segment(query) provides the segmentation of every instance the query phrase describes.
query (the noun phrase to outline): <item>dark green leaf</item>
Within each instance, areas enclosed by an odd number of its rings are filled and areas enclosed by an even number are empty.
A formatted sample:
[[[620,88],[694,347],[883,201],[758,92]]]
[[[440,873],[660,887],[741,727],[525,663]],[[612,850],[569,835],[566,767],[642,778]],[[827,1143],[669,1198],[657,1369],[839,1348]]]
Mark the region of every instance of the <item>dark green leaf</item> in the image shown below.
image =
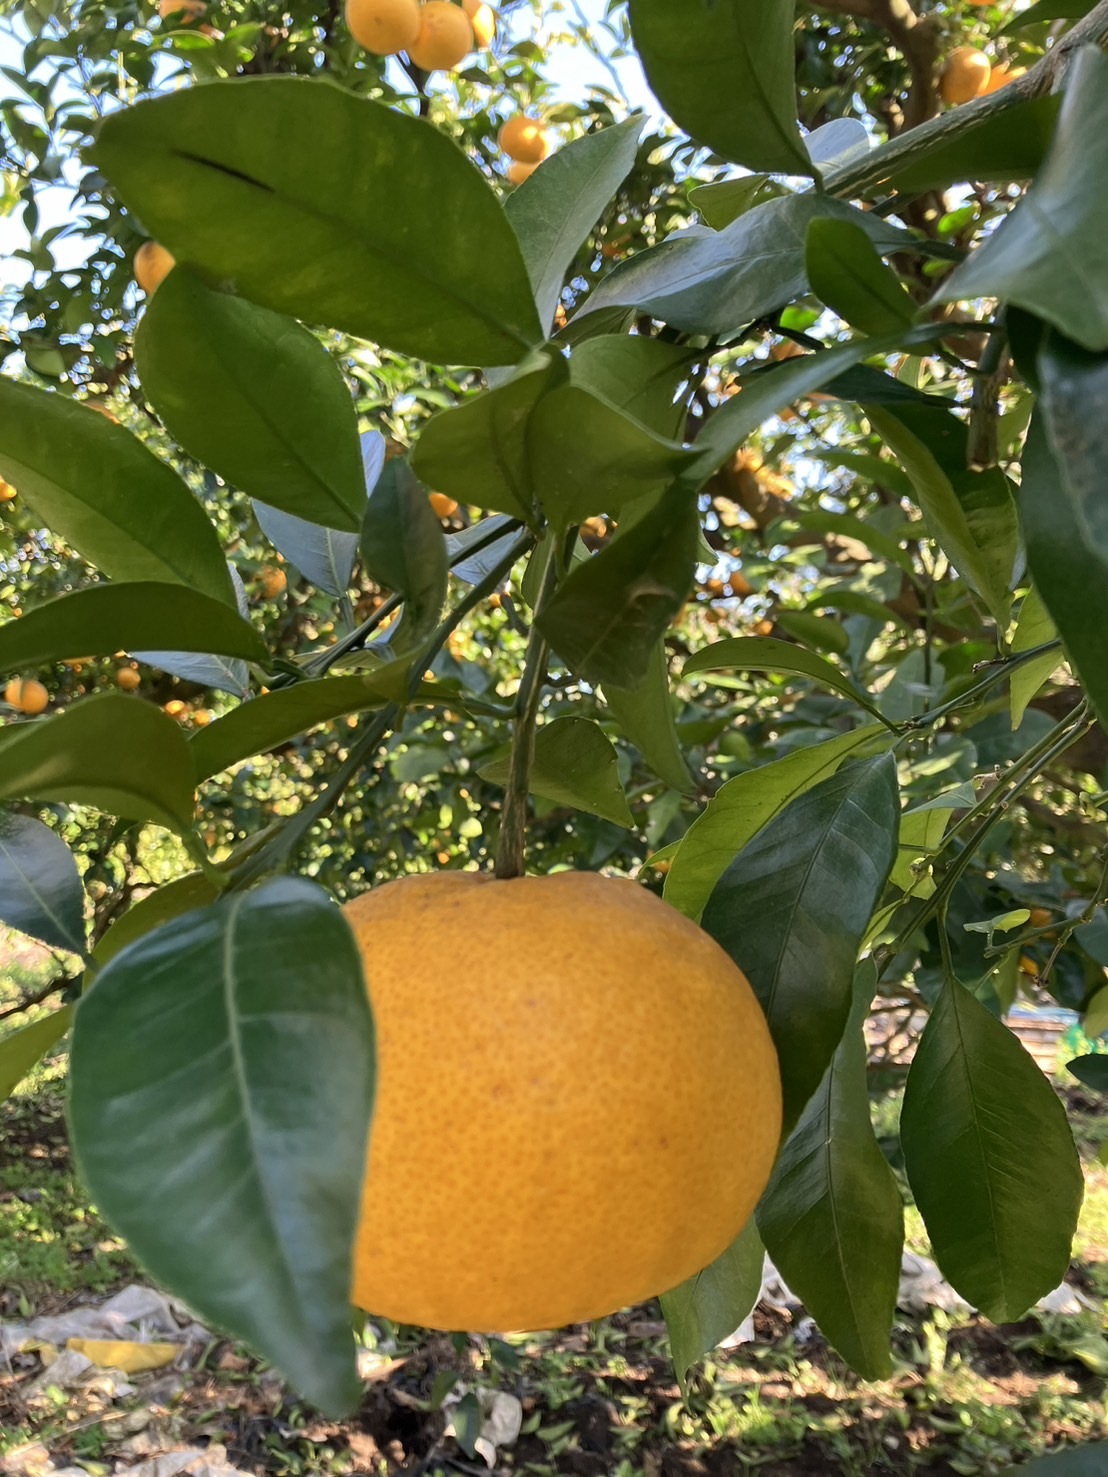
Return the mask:
[[[163,885],[142,898],[112,924],[93,949],[91,958],[101,967],[129,944],[174,918],[215,901],[218,895],[216,885],[201,873],[191,873]]]
[[[349,592],[359,541],[359,535],[344,532],[299,518],[255,500],[254,510],[259,526],[267,538],[301,573],[309,582],[325,593],[340,598]]]
[[[1108,1093],[1108,1054],[1092,1054],[1074,1059],[1067,1063],[1067,1070],[1085,1085],[1097,1091]]]
[[[1050,1452],[1018,1468],[1008,1468],[1008,1477],[1108,1477],[1108,1443],[1093,1443]]]
[[[301,1393],[331,1415],[346,1413],[358,1400],[350,1325],[351,1248],[359,1211],[375,1073],[372,1024],[357,944],[340,911],[323,891],[301,879],[283,878],[186,915],[137,940],[104,968],[78,1008],[72,1047],[70,1121],[79,1169],[98,1207],[127,1240],[150,1274],[222,1329],[248,1341],[279,1366]]]
[[[1032,25],[1041,24],[1058,19],[1078,19],[1092,10],[1097,0],[1039,0],[1025,10],[1017,14],[1003,26],[997,34],[1005,34]]]
[[[537,617],[537,625],[569,668],[589,682],[629,686],[645,677],[656,644],[685,601],[692,585],[699,534],[697,501],[679,486],[668,488],[653,509],[598,554],[575,568]]]
[[[717,642],[696,653],[685,663],[682,676],[687,677],[717,671],[754,671],[805,675],[839,693],[876,716],[881,716],[877,707],[855,684],[851,678],[825,659],[795,644],[770,637],[736,637]]]
[[[635,825],[619,776],[617,751],[597,724],[585,718],[564,715],[538,729],[529,781],[530,792],[554,803],[590,813],[629,829]],[[480,776],[494,784],[505,785],[509,778],[511,758],[507,755],[479,767]]]
[[[354,403],[336,362],[313,334],[291,319],[226,293],[212,291],[190,272],[181,268],[170,273],[146,308],[135,336],[135,361],[143,389],[171,435],[191,455],[243,491],[290,514],[340,530],[355,531],[359,525],[366,497]]]
[[[1030,703],[1063,660],[1062,652],[1057,648],[1013,670],[1010,682],[1010,710],[1013,731],[1019,728]],[[1010,644],[1014,654],[1030,651],[1057,640],[1058,632],[1037,588],[1032,587],[1021,603],[1017,629]],[[1026,496],[1034,495],[1032,488],[1027,487]],[[1029,521],[1025,513],[1025,529]]]
[[[630,15],[634,44],[654,93],[680,128],[718,154],[752,170],[807,176],[814,172],[797,124],[793,30],[796,16],[790,0],[684,0],[677,6],[670,0],[630,0]]]
[[[156,581],[93,586],[55,599],[0,627],[0,669],[13,670],[57,662],[67,658],[108,655],[121,648],[129,651],[156,643],[176,643],[182,650],[222,654],[264,663],[268,652],[259,634],[224,602],[183,586]]]
[[[519,240],[531,279],[541,324],[549,329],[562,291],[565,275],[579,248],[634,165],[644,120],[637,115],[611,127],[583,136],[560,149],[506,199],[505,210]]]
[[[665,898],[687,916],[698,920],[715,886],[738,851],[742,850],[775,815],[781,814],[790,803],[835,772],[843,762],[874,743],[890,743],[890,735],[878,725],[870,725],[819,744],[803,748],[786,757],[740,775],[724,784],[682,839],[666,879]]]
[[[677,734],[669,681],[667,656],[664,641],[656,642],[645,675],[631,687],[605,683],[603,691],[605,702],[627,740],[638,749],[644,760],[659,778],[674,789],[688,794],[695,788]]]
[[[521,249],[496,195],[454,142],[433,125],[319,79],[265,76],[186,88],[111,114],[102,124],[91,156],[150,230],[177,258],[265,307],[313,322],[319,322],[438,363],[512,364],[543,338]]]
[[[163,671],[200,686],[226,692],[240,698],[245,697],[250,687],[250,673],[246,662],[240,659],[208,654],[196,654],[179,650],[135,650],[131,653],[138,659]],[[237,610],[243,621],[249,623],[249,602],[242,580],[234,566],[229,566]]]
[[[670,1338],[671,1355],[679,1383],[684,1389],[689,1370],[739,1327],[752,1311],[760,1293],[763,1275],[764,1251],[755,1223],[752,1219],[729,1248],[707,1267],[677,1287],[663,1294],[660,1299]]]
[[[64,1036],[70,1025],[73,1008],[65,1006],[3,1036],[0,1040],[0,1101],[4,1101],[46,1054]]]
[[[57,833],[35,818],[0,810],[0,923],[57,948],[83,955],[85,948],[84,894],[81,879],[73,854]]]
[[[946,131],[932,141],[922,140],[902,160],[891,164],[882,182],[908,195],[944,190],[955,184],[971,181],[999,184],[1028,179],[1038,171],[1050,148],[1061,100],[1058,95],[1044,95],[1033,99],[1013,100],[1009,106],[997,110],[995,97],[983,102],[977,118],[959,112],[960,129],[953,135]],[[875,151],[873,163],[879,162],[879,151]]]
[[[870,335],[891,333],[912,323],[916,314],[916,305],[893,271],[882,261],[866,233],[855,222],[818,217],[810,222],[806,239],[806,267],[811,290],[844,321]]]
[[[90,805],[120,818],[152,821],[178,831],[188,830],[192,824],[194,779],[188,744],[178,724],[153,705],[121,694],[103,693],[79,701],[52,717],[0,727],[0,798],[57,800]]]
[[[775,625],[796,643],[841,656],[846,653],[850,645],[850,637],[842,623],[832,618],[814,615],[810,610],[783,609],[775,613]]]
[[[1082,47],[1072,62],[1051,150],[1029,193],[956,271],[940,287],[935,300],[945,302],[992,296],[1018,305],[1044,319],[1090,351],[1108,350],[1108,199],[1101,185],[1108,170],[1108,58],[1095,46]]]
[[[612,272],[586,302],[586,312],[617,304],[630,305],[689,333],[728,334],[781,308],[808,289],[804,242],[811,221],[820,217],[857,223],[882,252],[902,250],[915,244],[915,237],[849,205],[822,195],[787,195],[752,208],[719,233],[699,228],[637,254]]]
[[[896,765],[889,755],[849,765],[800,796],[754,837],[724,871],[705,906],[701,923],[746,974],[765,1011],[780,1059],[786,1129],[792,1126],[820,1082],[841,1039],[850,1012],[852,985],[859,947],[895,860],[899,817]]]
[[[385,468],[366,506],[360,544],[364,568],[372,580],[404,597],[404,618],[392,642],[396,650],[415,644],[437,626],[447,593],[447,561],[445,541],[440,522],[431,506],[426,489],[413,474],[405,458],[394,458]]]
[[[947,981],[932,1011],[908,1075],[901,1121],[901,1138],[908,1177],[941,1271],[958,1292],[994,1322],[1012,1322],[1062,1281],[1067,1269],[1083,1191],[1081,1169],[1064,1108],[1047,1078],[1009,1030],[957,981]]]
[[[684,347],[641,334],[599,335],[574,348],[570,364],[571,383],[586,389],[662,437],[683,441],[687,410],[687,396],[682,393],[698,355]]]
[[[721,230],[750,209],[787,193],[785,187],[765,174],[755,174],[734,179],[693,187],[689,193],[690,203],[700,214],[708,225],[716,230]]]
[[[851,1018],[830,1066],[781,1152],[758,1212],[758,1225],[771,1258],[792,1291],[796,1293],[833,1346],[863,1379],[886,1379],[892,1372],[890,1335],[899,1287],[904,1230],[903,1206],[896,1179],[877,1143],[870,1115],[864,1021],[876,987],[876,972],[869,960],[858,969]]]
[[[775,521],[765,531],[771,542],[784,541],[801,531],[824,534],[861,543],[873,554],[909,572],[914,569],[914,562],[910,553],[902,547],[896,538],[860,518],[847,514],[828,512],[818,509],[797,508],[796,512]],[[905,478],[904,492],[909,495],[912,487]],[[891,611],[884,618],[893,619]],[[896,473],[900,468],[891,468]]]
[[[124,428],[60,393],[45,391],[6,378],[0,381],[0,475],[15,485],[39,517],[72,548],[112,579],[181,583],[224,602],[233,603],[232,585],[216,533],[201,507],[181,479]]]
[[[491,518],[477,521],[459,532],[447,534],[447,555],[453,577],[470,585],[478,584],[496,569],[510,551],[518,536],[518,526],[506,515],[495,515]],[[505,531],[491,542],[483,543],[498,527]],[[471,554],[467,551],[480,541],[484,545]]]

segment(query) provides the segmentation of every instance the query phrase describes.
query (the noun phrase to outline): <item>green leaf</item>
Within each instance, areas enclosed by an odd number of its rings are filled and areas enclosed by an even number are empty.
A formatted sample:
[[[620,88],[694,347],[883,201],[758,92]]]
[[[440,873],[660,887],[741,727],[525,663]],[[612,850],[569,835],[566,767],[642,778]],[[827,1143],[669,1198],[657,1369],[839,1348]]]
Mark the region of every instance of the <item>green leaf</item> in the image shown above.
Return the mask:
[[[510,380],[434,416],[423,429],[410,457],[413,470],[427,485],[467,505],[490,509],[530,522],[535,519],[527,435],[528,420],[540,399],[552,386],[564,380],[568,372],[564,359],[543,354],[535,356]]]
[[[979,117],[966,116],[964,109],[975,104],[962,105],[957,134],[943,133],[932,140],[919,140],[900,162],[891,163],[882,182],[907,195],[941,191],[955,184],[972,181],[1000,184],[1029,179],[1038,171],[1049,150],[1062,100],[1056,95],[1045,95],[1031,99],[1012,99],[1008,106],[998,109],[993,98],[983,104]],[[869,162],[879,164],[880,151],[875,151]]]
[[[691,793],[695,787],[677,735],[664,639],[655,644],[646,672],[640,680],[628,688],[606,682],[603,689],[604,700],[626,739],[638,749],[643,759],[660,779],[680,793]]]
[[[42,604],[0,627],[0,669],[16,670],[77,657],[109,655],[119,649],[133,651],[142,646],[174,643],[182,650],[227,655],[264,663],[268,650],[255,629],[224,602],[183,586],[159,581],[95,585]]]
[[[772,542],[784,541],[801,530],[852,540],[863,544],[875,558],[880,557],[910,573],[915,569],[911,554],[903,548],[895,537],[882,531],[863,519],[847,514],[797,508],[796,512],[775,521],[766,529],[766,537]],[[894,612],[886,611],[883,619],[888,620],[895,619]],[[910,484],[905,480],[904,493],[910,493]],[[819,603],[815,597],[812,605]]]
[[[1053,357],[1051,391],[1044,391],[1042,411],[1034,416],[1021,456],[1020,510],[1030,569],[1036,586],[1100,717],[1108,716],[1108,505],[1103,478],[1104,462],[1097,459],[1105,439],[1103,423],[1097,419],[1108,396],[1108,360],[1089,366],[1090,373],[1082,373],[1069,357],[1073,377],[1064,374],[1062,360]],[[1061,398],[1064,393],[1080,394],[1085,390],[1090,394],[1068,407]]]
[[[240,698],[245,697],[250,687],[250,672],[245,660],[209,654],[199,654],[178,650],[135,650],[131,653],[137,659],[190,683],[228,693]],[[249,602],[242,580],[234,566],[229,566],[236,608],[244,623],[249,623]],[[179,631],[173,639],[179,639]]]
[[[65,1034],[71,1022],[72,1007],[66,1006],[9,1033],[0,1038],[0,1102],[9,1097],[14,1089]]]
[[[696,653],[685,663],[682,674],[685,678],[713,671],[753,671],[801,675],[809,677],[861,706],[875,716],[881,716],[877,707],[854,683],[851,678],[823,658],[792,643],[770,637],[738,637],[716,642]]]
[[[341,912],[321,889],[300,879],[282,878],[181,917],[138,940],[105,967],[78,1007],[71,1056],[70,1123],[79,1170],[95,1202],[155,1279],[220,1328],[247,1341],[277,1365],[304,1396],[333,1416],[347,1412],[359,1399],[350,1326],[351,1253],[359,1211],[375,1076],[372,1022],[357,944]]]
[[[939,287],[935,300],[943,303],[991,296],[1020,306],[1048,321],[1071,339],[1092,351],[1108,349],[1108,200],[1101,185],[1108,170],[1108,58],[1095,46],[1086,46],[1077,53],[1071,65],[1051,151],[1029,192],[972,255]]]
[[[590,682],[629,686],[641,680],[648,671],[654,648],[688,596],[693,580],[699,535],[699,517],[695,498],[678,485],[667,490],[652,509],[599,553],[576,567],[537,616],[536,623],[555,651],[575,674]]]
[[[557,805],[567,806],[596,815],[628,830],[635,826],[619,776],[618,757],[614,747],[596,722],[580,717],[562,716],[538,728],[528,786],[530,792]],[[489,782],[503,786],[507,784],[510,776],[510,755],[505,755],[479,767],[478,774]]]
[[[901,814],[896,862],[890,874],[890,882],[913,897],[925,898],[933,895],[937,887],[929,872],[917,869],[917,863],[933,856],[939,848],[954,808],[931,804],[925,808],[905,812]]]
[[[575,347],[570,362],[571,381],[658,434],[672,440],[683,440],[687,413],[686,398],[682,393],[698,356],[682,346],[640,334],[600,335]]]
[[[1012,731],[1018,730],[1028,706],[1063,660],[1061,651],[1055,650],[1026,663],[1013,672],[1010,684],[1010,706]],[[1032,650],[1057,639],[1057,630],[1036,587],[1032,587],[1022,601],[1016,631],[1011,644],[1013,654]]]
[[[17,487],[38,516],[75,551],[112,579],[179,583],[233,605],[231,580],[217,536],[199,503],[181,479],[124,428],[60,393],[42,390],[5,378],[0,380],[0,475]]]
[[[634,166],[644,119],[636,115],[617,125],[590,133],[558,150],[507,199],[504,208],[518,238],[529,274],[541,323],[549,330],[567,273],[583,241]]]
[[[857,223],[878,249],[887,253],[919,245],[910,234],[852,206],[823,195],[805,194],[774,199],[750,209],[719,233],[700,229],[673,237],[628,259],[611,273],[586,301],[584,313],[619,304],[632,306],[679,329],[696,334],[729,334],[774,312],[808,290],[804,242],[811,220],[824,218]]]
[[[851,1016],[831,1064],[781,1152],[758,1212],[758,1226],[770,1256],[788,1285],[802,1301],[832,1345],[863,1380],[885,1379],[892,1374],[890,1338],[899,1287],[904,1230],[903,1204],[896,1179],[877,1142],[871,1120],[867,1078],[867,1048],[862,1028],[876,987],[876,970],[868,960],[857,972]]]
[[[264,535],[305,578],[318,589],[340,599],[349,592],[359,544],[359,534],[344,532],[294,516],[256,500],[253,505],[255,516]]]
[[[875,742],[889,744],[892,736],[879,725],[870,725],[819,744],[802,748],[784,758],[742,774],[724,784],[683,837],[666,879],[664,898],[688,917],[698,920],[714,888],[736,854],[742,850],[774,816],[782,813],[793,801],[834,773],[846,759],[855,756]]]
[[[266,76],[186,88],[114,113],[103,121],[90,156],[149,230],[176,258],[218,282],[233,282],[239,295],[278,312],[335,328],[436,363],[512,364],[543,338],[521,249],[496,195],[454,142],[432,124],[318,79]]]
[[[963,578],[981,598],[1001,630],[1008,627],[1011,602],[1010,592],[1020,556],[1019,529],[1010,484],[998,467],[979,472],[968,469],[965,462],[966,426],[949,411],[929,407],[901,406],[895,410],[871,405],[865,409],[871,424],[901,462],[913,483],[915,496],[930,531]]]
[[[394,650],[407,649],[424,638],[438,623],[446,600],[448,571],[445,538],[426,489],[413,474],[405,458],[395,458],[387,464],[366,506],[360,541],[363,564],[368,575],[378,583],[404,597],[403,622],[389,642]]]
[[[753,1310],[761,1290],[764,1262],[764,1250],[753,1218],[728,1249],[707,1267],[675,1288],[661,1295],[660,1302],[669,1333],[672,1358],[679,1383],[685,1389],[689,1370],[740,1326]]]
[[[218,895],[216,885],[201,873],[190,873],[163,885],[142,898],[116,920],[98,942],[92,952],[92,958],[98,966],[103,966],[126,946],[173,919],[215,901]]]
[[[755,174],[694,187],[689,190],[689,201],[711,228],[721,230],[750,209],[787,193],[786,187],[764,174]]]
[[[0,923],[57,948],[83,955],[85,948],[84,894],[80,875],[72,853],[60,836],[36,818],[0,810]]]
[[[1067,1070],[1085,1085],[1097,1091],[1108,1093],[1108,1054],[1090,1054],[1067,1062]]]
[[[916,313],[916,304],[895,274],[880,258],[865,231],[852,221],[818,217],[810,222],[806,238],[805,253],[807,272],[812,291],[844,321],[868,334],[877,335],[894,332],[913,323]]]
[[[1086,15],[1093,7],[1097,0],[1038,0],[1038,3],[1032,5],[1009,20],[996,34],[1003,35],[1030,25],[1042,24],[1057,19],[1076,19]]]
[[[797,124],[793,30],[796,17],[790,0],[685,0],[677,7],[669,0],[631,0],[629,11],[634,44],[653,92],[680,128],[718,154],[752,170],[808,176],[814,171]]]
[[[1062,1281],[1067,1269],[1083,1191],[1081,1168],[1064,1108],[1046,1077],[1010,1031],[957,981],[946,982],[920,1040],[907,1082],[901,1120],[901,1138],[908,1178],[941,1271],[958,1292],[994,1322],[1013,1322]]]
[[[1108,1477],[1108,1443],[1091,1443],[1048,1453],[1018,1468],[1008,1468],[1009,1477]]]
[[[853,979],[860,944],[894,863],[899,820],[896,766],[890,754],[848,765],[793,801],[749,842],[722,873],[704,909],[700,924],[725,949],[749,980],[766,1014],[780,1060],[786,1130],[793,1125],[819,1084],[842,1037],[850,1013]]]
[[[1108,985],[1096,991],[1085,1008],[1082,1025],[1085,1034],[1090,1040],[1094,1040],[1108,1031]]]
[[[143,313],[135,337],[135,362],[143,390],[173,438],[196,459],[251,496],[301,518],[347,532],[358,529],[366,498],[354,403],[338,365],[315,336],[289,318],[223,292],[214,292],[184,268],[171,271]]]
[[[153,705],[119,693],[104,693],[78,701],[59,714],[32,722],[12,723],[0,728],[0,799],[38,799],[90,805],[119,818],[153,821],[182,833],[192,825],[194,777],[187,741],[178,724]]]

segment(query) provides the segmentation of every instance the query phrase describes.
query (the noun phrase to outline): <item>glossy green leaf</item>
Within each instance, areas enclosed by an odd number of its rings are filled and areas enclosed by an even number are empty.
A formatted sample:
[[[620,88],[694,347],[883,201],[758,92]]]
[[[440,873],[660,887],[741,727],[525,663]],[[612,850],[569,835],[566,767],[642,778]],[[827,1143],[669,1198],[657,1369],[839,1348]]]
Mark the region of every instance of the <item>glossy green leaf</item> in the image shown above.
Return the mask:
[[[680,486],[668,489],[652,510],[593,557],[575,568],[537,617],[536,624],[572,672],[590,682],[629,686],[646,676],[655,646],[686,600],[693,581],[699,534],[697,502]]]
[[[512,364],[543,338],[522,253],[498,198],[453,140],[430,123],[318,79],[263,76],[182,89],[113,113],[103,121],[90,156],[149,230],[176,258],[266,308],[363,337],[401,352],[441,363]]]
[[[586,301],[586,313],[617,304],[632,306],[691,334],[729,334],[775,311],[808,290],[804,240],[810,223],[818,217],[857,223],[881,252],[903,250],[916,244],[912,235],[870,214],[823,195],[809,194],[776,198],[749,210],[718,233],[701,228],[669,239],[630,258],[613,271]]]
[[[628,688],[606,682],[603,689],[604,700],[626,739],[638,749],[644,761],[665,784],[682,793],[692,793],[694,785],[677,733],[669,680],[667,656],[663,639],[659,640],[653,649],[646,672],[641,679]]]
[[[250,1343],[280,1368],[302,1394],[331,1415],[346,1413],[358,1400],[349,1304],[352,1240],[358,1217],[375,1078],[372,1022],[357,944],[339,909],[323,891],[301,879],[283,878],[181,917],[136,941],[105,966],[77,1009],[71,1059],[70,1123],[79,1170],[99,1209],[124,1237],[151,1275],[218,1327]]]
[[[403,458],[394,458],[385,468],[366,507],[360,542],[363,566],[372,580],[404,597],[404,618],[390,642],[394,650],[407,649],[424,638],[438,623],[446,600],[448,571],[445,538],[425,488]]]
[[[849,633],[840,621],[829,617],[816,615],[810,610],[783,609],[775,613],[775,625],[794,642],[839,656],[845,655],[850,645]]]
[[[1091,1443],[1050,1452],[1018,1468],[1008,1468],[1008,1477],[1108,1477],[1108,1443]]]
[[[908,1075],[901,1121],[901,1138],[908,1178],[941,1271],[960,1294],[994,1322],[1013,1322],[1064,1279],[1083,1192],[1081,1168],[1064,1108],[1047,1078],[1009,1030],[957,981],[947,981],[932,1011]]]
[[[0,670],[14,670],[53,663],[69,658],[109,655],[119,649],[131,651],[155,644],[175,644],[182,650],[229,655],[264,663],[268,649],[254,628],[223,601],[180,585],[152,581],[91,586],[40,605],[0,627]]]
[[[679,1383],[685,1388],[688,1373],[701,1359],[738,1328],[751,1313],[759,1297],[763,1278],[764,1250],[755,1223],[752,1219],[728,1249],[706,1268],[659,1298],[668,1329],[673,1362]]]
[[[187,269],[171,271],[143,313],[135,337],[135,362],[143,390],[174,440],[198,460],[244,492],[290,514],[340,530],[355,531],[359,526],[366,499],[354,402],[336,362],[315,336],[294,320],[227,293],[213,291]]]
[[[1108,58],[1096,46],[1083,47],[1071,64],[1051,150],[1030,191],[999,226],[941,286],[935,298],[942,303],[990,296],[1015,304],[1048,321],[1075,342],[1092,351],[1108,349],[1108,200],[1102,187],[1108,168]]]
[[[943,190],[968,180],[999,184],[1030,179],[1039,169],[1050,148],[1061,101],[1057,95],[1044,95],[1031,99],[1012,99],[1011,105],[997,109],[995,97],[983,102],[976,117],[959,112],[960,129],[955,133],[944,132],[931,140],[919,140],[911,150],[899,149],[897,158],[882,177],[879,169],[880,150],[871,159],[879,187],[891,187],[907,195]],[[835,187],[834,175],[827,182]]]
[[[535,407],[546,392],[568,376],[565,360],[540,354],[523,366],[514,378],[434,416],[421,432],[410,459],[413,470],[428,486],[465,504],[499,512],[528,521],[535,519],[526,426]]]
[[[1106,426],[1100,417],[1108,400],[1108,359],[1090,360],[1084,366],[1069,353],[1052,355],[1049,368],[1050,390],[1044,389],[1042,409],[1033,420],[1021,455],[1020,515],[1034,582],[1099,715],[1108,717],[1108,504],[1103,475]],[[1065,395],[1082,396],[1068,406],[1063,399]]]
[[[904,892],[916,897],[929,897],[935,892],[935,884],[929,872],[919,865],[938,851],[954,808],[933,804],[926,807],[901,813],[896,861],[890,875],[890,881]]]
[[[642,116],[634,116],[617,125],[590,133],[559,149],[506,200],[505,210],[518,238],[529,273],[541,323],[549,330],[567,273],[583,241],[603,213],[635,163],[643,122]]]
[[[358,550],[359,534],[344,532],[299,518],[255,500],[254,510],[259,526],[269,540],[301,573],[309,582],[325,593],[340,598],[349,592]]]
[[[852,984],[860,944],[894,863],[899,819],[896,765],[890,755],[849,764],[793,801],[755,836],[726,867],[705,905],[700,923],[746,974],[765,1012],[780,1059],[786,1128],[792,1127],[819,1084],[842,1037],[851,1008]]]
[[[709,226],[716,230],[721,230],[750,209],[787,193],[783,185],[763,173],[736,178],[690,188],[689,201]]]
[[[246,660],[209,653],[195,653],[179,650],[143,650],[133,649],[132,654],[137,659],[188,682],[218,691],[227,692],[238,698],[245,697],[250,687],[250,673]],[[241,578],[234,566],[229,566],[236,608],[243,622],[248,624],[250,615],[248,597]],[[179,639],[180,632],[176,632],[173,639]]]
[[[687,413],[686,398],[682,393],[698,355],[680,345],[639,334],[599,335],[574,348],[570,362],[571,383],[591,392],[657,434],[672,440],[683,440]]]
[[[797,124],[793,30],[795,18],[791,0],[684,0],[677,6],[670,0],[631,0],[629,11],[634,44],[654,93],[681,129],[723,157],[754,170],[809,176],[814,172]]]
[[[825,659],[793,643],[770,637],[737,637],[716,642],[693,654],[683,667],[684,678],[719,671],[755,671],[807,676],[863,707],[876,716],[880,716],[878,709],[869,697],[859,689],[850,677]]]
[[[898,458],[911,478],[916,498],[930,532],[962,576],[981,598],[1000,629],[1008,628],[1012,587],[1020,557],[1020,540],[1015,506],[1009,481],[998,468],[975,472],[966,466],[966,427],[951,412],[937,408],[906,406],[895,409],[867,405],[867,415],[875,429]]]
[[[529,780],[529,792],[554,803],[590,813],[629,829],[635,825],[619,776],[618,757],[615,748],[597,724],[585,718],[564,715],[539,728],[536,734],[533,760]],[[507,784],[510,772],[510,756],[505,755],[481,766],[478,772],[486,781],[502,786]]]
[[[1067,1063],[1067,1070],[1085,1085],[1097,1091],[1108,1093],[1108,1054],[1097,1053],[1077,1058]]]
[[[806,268],[811,290],[844,321],[868,334],[877,335],[894,332],[911,324],[916,316],[916,305],[893,271],[881,259],[864,230],[853,221],[817,217],[809,223],[805,249]]]
[[[67,396],[0,378],[0,474],[18,488],[38,517],[68,545],[112,579],[180,583],[227,603],[234,603],[230,578],[214,527],[183,481],[128,431]]]
[[[1061,651],[1055,649],[1017,668],[1012,675],[1010,685],[1010,701],[1011,721],[1013,732],[1020,727],[1029,704],[1063,660]],[[1020,609],[1017,627],[1011,645],[1013,654],[1032,650],[1057,639],[1057,630],[1037,589],[1033,587],[1024,598]]]
[[[876,986],[876,970],[868,960],[857,972],[851,1017],[828,1070],[782,1149],[758,1212],[758,1227],[773,1262],[833,1346],[862,1379],[884,1379],[892,1373],[890,1338],[899,1287],[904,1230],[903,1204],[896,1179],[877,1142],[870,1115],[864,1023]]]
[[[18,1085],[62,1038],[70,1026],[72,1011],[69,1005],[0,1036],[0,1101],[5,1100]]]
[[[218,895],[216,885],[201,873],[190,873],[164,884],[140,899],[118,918],[96,944],[92,952],[93,962],[102,967],[126,946],[173,919],[215,901]]]
[[[72,853],[57,833],[37,819],[0,809],[0,923],[30,936],[50,946],[80,954],[85,950],[84,894],[80,875]]]
[[[194,777],[187,741],[178,724],[153,705],[123,694],[106,693],[79,700],[61,713],[34,721],[0,727],[0,799],[39,799],[91,805],[111,815],[132,820],[149,820],[182,832],[192,824]]]
[[[711,893],[733,858],[752,840],[769,821],[807,791],[833,774],[846,759],[856,756],[873,744],[890,743],[890,735],[878,725],[870,725],[816,745],[802,748],[784,758],[742,774],[724,784],[686,833],[666,877],[665,899],[689,917],[698,920]]]

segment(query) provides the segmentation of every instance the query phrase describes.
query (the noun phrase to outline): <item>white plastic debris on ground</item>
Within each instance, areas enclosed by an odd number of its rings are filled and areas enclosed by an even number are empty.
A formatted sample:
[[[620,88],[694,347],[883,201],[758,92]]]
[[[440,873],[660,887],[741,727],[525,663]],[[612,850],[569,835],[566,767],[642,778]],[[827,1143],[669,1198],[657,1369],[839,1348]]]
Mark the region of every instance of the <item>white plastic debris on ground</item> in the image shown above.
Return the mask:
[[[187,1308],[149,1287],[132,1284],[99,1306],[79,1308],[66,1313],[35,1318],[26,1323],[0,1321],[0,1358],[9,1359],[15,1354],[44,1346],[63,1347],[70,1338],[142,1342],[166,1340],[181,1343],[183,1352],[201,1350],[211,1338],[208,1330],[194,1320]]]

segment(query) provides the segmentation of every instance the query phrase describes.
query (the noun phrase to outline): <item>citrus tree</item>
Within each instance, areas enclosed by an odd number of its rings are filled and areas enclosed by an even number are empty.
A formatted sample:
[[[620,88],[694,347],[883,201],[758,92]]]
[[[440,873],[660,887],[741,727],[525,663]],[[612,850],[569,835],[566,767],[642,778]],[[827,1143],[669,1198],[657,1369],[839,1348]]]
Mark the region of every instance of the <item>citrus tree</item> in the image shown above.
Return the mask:
[[[903,1238],[902,1192],[870,1124],[866,1021],[897,1019],[912,1040],[898,1151],[943,1274],[990,1319],[1015,1319],[1063,1278],[1081,1200],[1081,1172],[1061,1101],[1001,1020],[1020,988],[1082,1010],[1092,1037],[1107,1024],[1102,730],[1108,699],[1103,413],[1108,395],[1106,4],[917,11],[900,0],[683,0],[611,6],[599,50],[614,71],[631,48],[677,131],[653,130],[604,88],[570,108],[545,91],[541,48],[479,5],[354,0],[348,13],[165,12],[166,31],[129,6],[21,6],[27,101],[3,106],[10,197],[23,212],[35,274],[12,306],[10,372],[0,380],[0,474],[13,492],[5,578],[21,610],[0,629],[10,717],[0,732],[0,918],[68,956],[62,1004],[0,1040],[0,1080],[8,1088],[70,1030],[72,1136],[90,1192],[154,1275],[271,1358],[324,1409],[354,1402],[350,1302],[403,1321],[488,1330],[591,1317],[660,1293],[681,1377],[750,1311],[766,1248],[837,1350],[865,1378],[886,1374]],[[37,197],[71,167],[92,252],[74,269],[36,229]],[[122,690],[81,694],[70,662],[106,676]]]

